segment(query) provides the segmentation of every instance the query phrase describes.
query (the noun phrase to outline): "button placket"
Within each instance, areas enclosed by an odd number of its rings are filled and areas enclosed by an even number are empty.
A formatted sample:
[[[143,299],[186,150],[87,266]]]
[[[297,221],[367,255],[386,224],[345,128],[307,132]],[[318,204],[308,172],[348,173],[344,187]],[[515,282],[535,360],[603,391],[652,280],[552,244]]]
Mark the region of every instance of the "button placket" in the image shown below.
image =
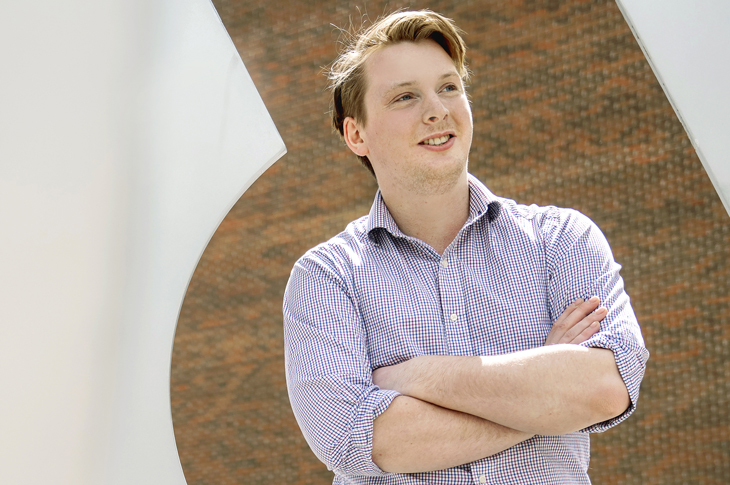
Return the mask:
[[[470,355],[472,347],[469,337],[469,332],[466,324],[467,314],[463,304],[464,300],[464,284],[459,269],[458,258],[451,257],[453,253],[446,251],[438,263],[438,276],[442,305],[442,316],[448,349],[451,355]]]

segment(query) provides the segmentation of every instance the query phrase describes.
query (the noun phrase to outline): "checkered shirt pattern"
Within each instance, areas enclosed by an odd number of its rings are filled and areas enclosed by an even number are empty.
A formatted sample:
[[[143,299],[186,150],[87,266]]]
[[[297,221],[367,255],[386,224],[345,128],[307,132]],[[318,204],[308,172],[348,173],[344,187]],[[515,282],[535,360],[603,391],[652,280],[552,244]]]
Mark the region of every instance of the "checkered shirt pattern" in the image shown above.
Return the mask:
[[[470,217],[442,256],[424,242],[401,233],[378,192],[369,215],[350,223],[341,234],[307,252],[294,266],[284,297],[286,375],[292,408],[305,437],[315,454],[335,473],[334,484],[379,484],[383,485],[540,484],[588,483],[589,432],[603,431],[626,419],[635,408],[648,354],[616,264],[604,235],[589,218],[572,209],[520,205],[511,200],[497,197],[470,174]],[[445,470],[424,473],[400,474],[383,472],[371,459],[373,422],[399,394],[373,385],[371,371],[421,355],[498,355],[542,346],[555,320],[572,300],[598,295],[609,311],[598,333],[581,345],[611,349],[632,401],[628,410],[618,417],[577,432],[559,436],[536,436],[490,457]]]

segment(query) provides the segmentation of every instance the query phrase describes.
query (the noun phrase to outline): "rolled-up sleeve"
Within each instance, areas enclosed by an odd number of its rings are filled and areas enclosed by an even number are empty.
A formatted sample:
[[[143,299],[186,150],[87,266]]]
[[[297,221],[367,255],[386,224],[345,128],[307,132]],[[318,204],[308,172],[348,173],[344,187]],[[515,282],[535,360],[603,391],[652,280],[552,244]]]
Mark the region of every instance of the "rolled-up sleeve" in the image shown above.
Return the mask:
[[[361,318],[345,280],[329,262],[311,255],[305,255],[293,268],[285,293],[283,306],[287,387],[293,411],[305,438],[316,456],[332,470],[339,474],[373,476],[386,474],[372,460],[373,422],[399,394],[394,391],[380,389],[372,383],[372,370],[366,347],[366,338]]]
[[[549,304],[553,322],[571,302],[578,298],[589,298],[597,295],[608,312],[601,324],[600,331],[581,345],[592,348],[604,348],[613,351],[617,367],[629,393],[630,405],[625,412],[613,419],[590,426],[583,431],[602,432],[625,420],[635,410],[639,397],[640,385],[644,375],[649,353],[645,346],[637,320],[624,287],[623,280],[619,273],[621,266],[615,262],[606,238],[600,230],[589,218],[574,210],[553,208],[545,219],[546,251],[549,274]]]

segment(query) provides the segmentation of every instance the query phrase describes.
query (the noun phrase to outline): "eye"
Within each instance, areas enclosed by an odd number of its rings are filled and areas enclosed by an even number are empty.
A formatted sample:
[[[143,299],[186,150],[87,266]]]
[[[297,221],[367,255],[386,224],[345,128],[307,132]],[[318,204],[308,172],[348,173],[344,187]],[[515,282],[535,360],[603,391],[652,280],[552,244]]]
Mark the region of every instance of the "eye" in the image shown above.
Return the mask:
[[[458,87],[454,84],[448,84],[442,89],[447,92],[457,91],[458,89]]]
[[[395,101],[406,101],[410,100],[414,98],[413,95],[409,94],[404,94],[395,99],[397,100]]]

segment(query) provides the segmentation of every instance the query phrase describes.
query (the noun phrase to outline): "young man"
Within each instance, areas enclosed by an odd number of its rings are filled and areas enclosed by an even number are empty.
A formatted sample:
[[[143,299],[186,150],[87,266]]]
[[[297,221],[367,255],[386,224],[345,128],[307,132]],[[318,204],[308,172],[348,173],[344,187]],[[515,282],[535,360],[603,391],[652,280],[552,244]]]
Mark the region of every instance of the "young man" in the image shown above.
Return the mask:
[[[300,426],[313,451],[335,474],[335,484],[588,483],[589,431],[602,431],[624,420],[635,408],[648,354],[608,244],[596,225],[575,210],[522,205],[496,196],[466,171],[472,136],[472,117],[465,91],[464,43],[452,22],[432,11],[395,13],[375,23],[333,64],[333,122],[348,146],[374,174],[380,187],[369,215],[351,223],[341,234],[309,251],[295,264],[284,298],[286,369],[291,403]]]

